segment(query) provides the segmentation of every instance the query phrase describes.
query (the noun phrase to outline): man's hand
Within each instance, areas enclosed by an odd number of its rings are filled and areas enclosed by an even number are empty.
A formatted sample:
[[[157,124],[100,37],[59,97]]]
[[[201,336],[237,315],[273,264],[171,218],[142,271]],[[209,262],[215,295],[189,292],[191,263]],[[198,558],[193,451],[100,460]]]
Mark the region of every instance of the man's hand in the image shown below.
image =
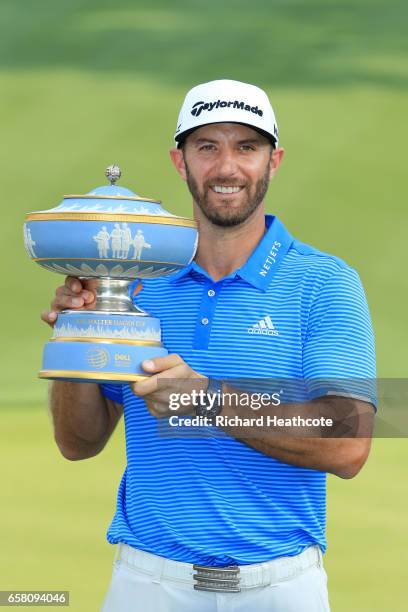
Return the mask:
[[[54,299],[51,303],[50,311],[43,311],[41,314],[41,319],[52,327],[53,327],[60,312],[65,309],[93,309],[96,298],[95,287],[96,289],[97,279],[80,279],[68,276],[65,280],[65,284],[57,288]]]
[[[132,389],[135,394],[144,399],[151,414],[159,418],[169,416],[176,413],[169,408],[169,400],[170,394],[177,394],[190,393],[195,389],[198,393],[202,390],[206,391],[208,384],[208,378],[196,372],[177,354],[171,354],[164,357],[160,357],[150,360],[145,360],[142,364],[143,369],[148,373],[153,375],[142,381],[132,384]],[[177,410],[177,414],[194,414],[194,408],[191,404],[187,406],[182,406]]]

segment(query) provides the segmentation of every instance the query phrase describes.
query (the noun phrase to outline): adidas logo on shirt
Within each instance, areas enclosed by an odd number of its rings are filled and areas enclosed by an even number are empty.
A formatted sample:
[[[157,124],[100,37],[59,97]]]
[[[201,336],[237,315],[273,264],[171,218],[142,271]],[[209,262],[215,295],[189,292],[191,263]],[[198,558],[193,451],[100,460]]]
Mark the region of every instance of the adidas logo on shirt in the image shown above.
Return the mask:
[[[255,324],[247,329],[249,334],[254,334],[279,336],[279,333],[275,327],[269,315],[260,320]]]

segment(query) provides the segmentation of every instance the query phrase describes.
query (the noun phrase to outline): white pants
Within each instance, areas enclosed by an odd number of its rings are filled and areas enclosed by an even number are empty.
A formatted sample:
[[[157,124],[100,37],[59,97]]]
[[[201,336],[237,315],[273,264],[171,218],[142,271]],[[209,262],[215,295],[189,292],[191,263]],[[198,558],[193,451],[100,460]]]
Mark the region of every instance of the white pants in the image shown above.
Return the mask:
[[[112,579],[101,612],[278,612],[330,612],[327,589],[327,577],[322,564],[322,557],[319,547],[314,547],[295,557],[281,557],[270,562],[251,566],[241,566],[241,580],[247,583],[263,581],[270,582],[265,586],[246,587],[237,593],[210,592],[195,590],[192,565],[169,560],[134,549],[124,544],[119,544],[117,557],[114,563]]]

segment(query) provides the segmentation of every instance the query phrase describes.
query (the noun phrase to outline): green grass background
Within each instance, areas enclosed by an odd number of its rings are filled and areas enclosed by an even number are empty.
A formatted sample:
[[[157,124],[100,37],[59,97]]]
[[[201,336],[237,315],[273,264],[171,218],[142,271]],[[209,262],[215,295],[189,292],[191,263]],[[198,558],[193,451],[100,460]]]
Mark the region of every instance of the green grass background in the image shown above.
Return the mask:
[[[123,173],[122,184],[142,195],[160,198],[171,212],[190,215],[190,197],[169,163],[168,153],[181,101],[190,86],[214,78],[234,78],[259,84],[269,92],[278,117],[282,145],[286,150],[285,161],[267,196],[267,209],[279,216],[295,236],[344,259],[360,272],[369,300],[376,335],[379,377],[407,377],[408,364],[406,306],[408,298],[406,176],[408,66],[406,29],[408,6],[403,0],[222,0],[125,1],[87,0],[2,0],[0,10],[0,132],[2,217],[1,250],[2,272],[1,316],[0,455],[3,482],[0,510],[0,589],[70,589],[72,611],[97,610],[109,582],[113,549],[103,539],[114,510],[116,491],[125,462],[122,424],[100,457],[70,464],[57,453],[46,407],[46,383],[36,379],[42,347],[50,332],[38,319],[62,278],[42,270],[29,261],[22,246],[22,224],[26,212],[54,207],[65,193],[84,193],[104,182],[103,172],[108,163],[120,163]],[[402,439],[376,439],[367,467],[352,482],[328,478],[328,551],[326,557],[333,611],[353,610],[363,612],[406,610],[407,545],[407,474],[408,444]]]

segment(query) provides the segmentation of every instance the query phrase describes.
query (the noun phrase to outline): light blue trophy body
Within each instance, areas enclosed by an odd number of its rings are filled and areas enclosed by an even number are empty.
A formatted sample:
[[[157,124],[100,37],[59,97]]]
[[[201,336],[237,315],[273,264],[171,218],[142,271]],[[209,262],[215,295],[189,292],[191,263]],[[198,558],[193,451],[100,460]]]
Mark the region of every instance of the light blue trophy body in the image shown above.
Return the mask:
[[[110,166],[105,173],[111,184],[97,188],[86,195],[69,195],[54,209],[28,214],[24,229],[25,248],[32,260],[48,270],[84,279],[97,278],[96,303],[92,310],[66,310],[59,314],[51,339],[45,346],[40,377],[73,381],[118,383],[136,381],[147,376],[141,367],[142,360],[169,354],[161,342],[160,321],[135,306],[129,294],[129,283],[135,279],[154,278],[171,274],[187,265],[194,257],[198,239],[197,224],[192,220],[173,215],[164,210],[159,201],[139,197],[131,191],[115,185],[121,174],[118,166]]]

